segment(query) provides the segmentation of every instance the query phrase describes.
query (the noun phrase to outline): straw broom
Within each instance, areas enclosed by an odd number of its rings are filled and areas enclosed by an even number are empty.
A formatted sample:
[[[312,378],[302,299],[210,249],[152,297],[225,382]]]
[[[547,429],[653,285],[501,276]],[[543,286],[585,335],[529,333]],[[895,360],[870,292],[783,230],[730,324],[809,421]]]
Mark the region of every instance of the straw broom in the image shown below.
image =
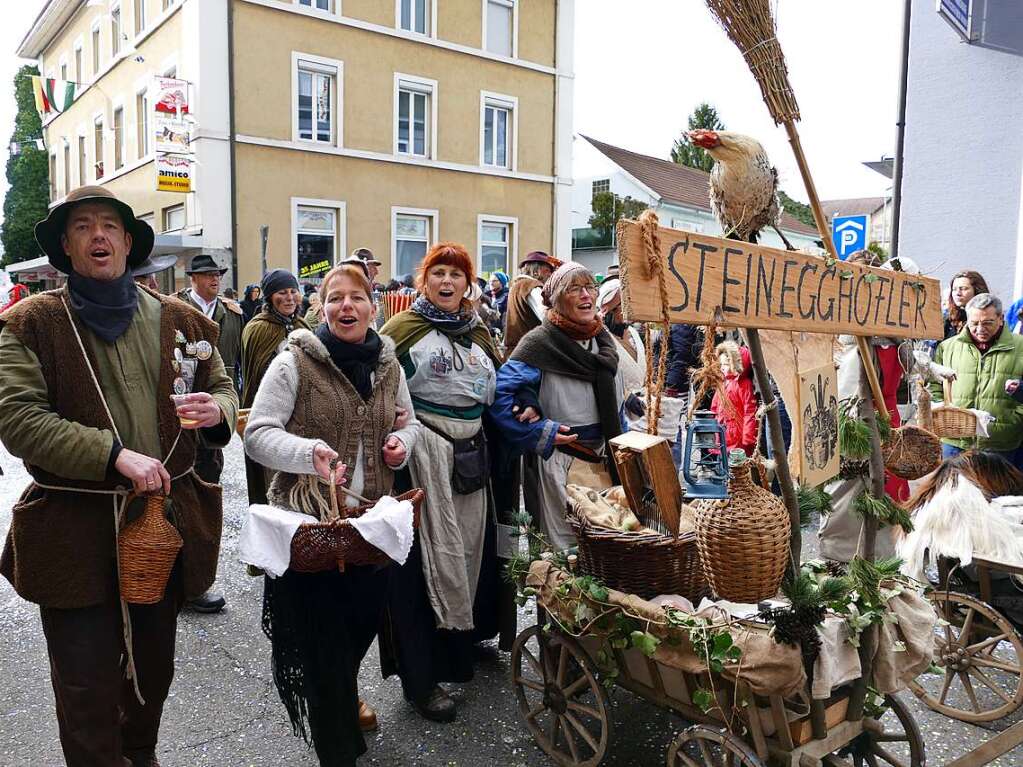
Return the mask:
[[[784,55],[778,40],[771,0],[706,0],[706,4],[728,37],[738,48],[759,85],[764,100],[775,123],[784,126],[803,181],[818,230],[830,257],[837,260],[837,253],[831,238],[827,236],[828,227],[800,140],[796,125],[800,118],[799,107],[789,80]],[[857,336],[857,343],[873,397],[878,406],[883,406],[883,397],[867,339]]]
[[[817,227],[830,257],[837,260],[834,244],[827,234],[828,228],[800,141],[796,123],[800,118],[798,105],[789,80],[784,55],[778,40],[771,0],[705,0],[707,6],[727,35],[738,48],[759,85],[764,100],[776,125],[784,125],[807,192]],[[857,342],[865,376],[876,408],[884,408],[884,402],[867,338],[857,336]],[[866,679],[869,675],[868,666],[864,664],[864,674],[857,683],[850,702],[848,719],[855,720],[862,718]],[[873,560],[873,538],[876,533],[876,520],[864,519],[865,535],[861,538],[859,555]],[[871,424],[873,447],[872,464],[880,463],[880,444],[872,411],[866,420]],[[749,333],[751,354],[759,360],[757,367],[764,363],[757,330]],[[872,490],[880,497],[883,493],[883,467],[880,472],[872,465]],[[812,713],[815,737],[821,737],[823,728],[822,713],[819,706]],[[791,476],[785,477],[779,471],[779,481],[785,491],[787,506],[789,501],[785,478],[791,484]],[[873,634],[865,638],[865,644],[873,644]],[[785,461],[778,461],[779,468],[787,465]],[[767,415],[776,417],[776,413],[769,411]]]

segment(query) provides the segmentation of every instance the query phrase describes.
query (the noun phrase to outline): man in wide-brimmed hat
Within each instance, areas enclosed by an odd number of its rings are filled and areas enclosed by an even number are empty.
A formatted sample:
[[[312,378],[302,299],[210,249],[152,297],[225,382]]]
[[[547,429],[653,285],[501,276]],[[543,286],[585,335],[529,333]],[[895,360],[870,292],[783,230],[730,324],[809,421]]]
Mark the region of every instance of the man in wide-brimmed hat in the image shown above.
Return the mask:
[[[562,261],[542,251],[531,251],[519,264],[519,271],[511,283],[508,295],[504,343],[507,355],[510,356],[521,337],[534,328],[540,325],[546,313],[541,296],[541,289],[554,271],[561,265]]]
[[[174,266],[177,261],[177,256],[172,255],[155,256],[151,255],[131,270],[134,281],[154,292],[160,292],[160,287],[156,275]]]
[[[148,257],[154,240],[152,229],[104,187],[80,187],[36,226],[36,240],[53,265],[68,275],[66,287],[32,296],[0,315],[0,438],[11,453],[21,458],[34,479],[15,506],[0,569],[22,598],[38,604],[47,645],[63,754],[67,765],[153,766],[162,709],[172,680],[177,611],[185,598],[201,595],[212,583],[217,562],[222,514],[219,490],[199,480],[192,469],[200,436],[208,445],[226,445],[234,429],[238,398],[216,347],[217,325],[173,298],[157,295],[134,283],[131,271]],[[167,582],[154,584],[164,595],[154,603],[140,606],[124,603],[118,579],[118,531],[138,515],[143,495],[169,496],[168,515],[184,542]]]
[[[211,255],[201,254],[193,257],[184,270],[192,285],[176,293],[176,297],[205,315],[219,326],[217,348],[224,363],[226,372],[238,389],[242,332],[244,324],[242,309],[238,303],[220,295],[221,279],[228,269],[219,265]],[[195,471],[204,481],[219,485],[224,462],[221,448],[208,446],[200,442],[196,454]],[[186,608],[200,613],[217,613],[227,604],[223,594],[208,592],[199,597],[186,601]]]

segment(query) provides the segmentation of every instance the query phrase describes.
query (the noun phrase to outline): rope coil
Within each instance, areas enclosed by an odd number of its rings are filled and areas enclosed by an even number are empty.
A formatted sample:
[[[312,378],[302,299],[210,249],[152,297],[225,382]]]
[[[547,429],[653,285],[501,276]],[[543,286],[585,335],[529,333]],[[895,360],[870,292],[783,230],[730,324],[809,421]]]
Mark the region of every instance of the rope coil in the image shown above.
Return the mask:
[[[664,262],[660,252],[660,238],[658,232],[658,217],[653,211],[648,209],[641,214],[638,220],[641,230],[646,262],[646,276],[657,278],[661,303],[662,327],[661,352],[658,359],[656,373],[653,372],[653,345],[651,323],[645,324],[645,349],[646,363],[645,380],[647,423],[647,430],[649,434],[657,435],[661,411],[661,402],[666,375],[667,352],[666,348],[670,331],[670,312],[667,287],[664,271]]]

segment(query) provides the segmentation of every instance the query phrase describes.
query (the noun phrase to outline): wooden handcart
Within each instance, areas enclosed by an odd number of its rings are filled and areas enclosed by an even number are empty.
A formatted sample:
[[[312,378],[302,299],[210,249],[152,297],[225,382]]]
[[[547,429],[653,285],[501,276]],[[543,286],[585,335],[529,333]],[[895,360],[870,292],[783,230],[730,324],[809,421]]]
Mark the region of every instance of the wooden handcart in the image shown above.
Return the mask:
[[[924,740],[908,709],[897,697],[884,697],[885,713],[878,719],[865,716],[856,722],[848,720],[849,703],[858,683],[841,688],[813,712],[805,702],[811,700],[808,683],[798,695],[756,695],[745,681],[705,671],[696,674],[631,647],[613,651],[618,671],[613,683],[651,703],[674,712],[692,724],[680,732],[667,751],[668,767],[834,767],[841,765],[860,767],[924,767]],[[559,628],[556,620],[545,629],[548,615],[540,604],[538,624],[522,631],[513,645],[511,660],[512,681],[520,711],[538,746],[557,764],[566,767],[591,767],[600,764],[609,750],[614,729],[607,690],[596,660],[603,639],[596,636],[573,637]],[[698,691],[712,691],[713,701],[706,711],[697,702]]]
[[[940,620],[935,637],[934,663],[943,673],[921,676],[910,686],[914,693],[931,709],[957,720],[977,724],[1004,718],[1023,706],[1023,642],[1018,623],[1007,611],[1023,616],[1023,592],[1010,583],[1007,576],[1023,576],[1023,567],[977,557],[972,561],[976,579],[968,577],[955,560],[940,558],[938,562],[938,582],[931,596]],[[950,763],[947,767],[980,767],[1023,743],[1023,721],[1011,726],[972,751]]]

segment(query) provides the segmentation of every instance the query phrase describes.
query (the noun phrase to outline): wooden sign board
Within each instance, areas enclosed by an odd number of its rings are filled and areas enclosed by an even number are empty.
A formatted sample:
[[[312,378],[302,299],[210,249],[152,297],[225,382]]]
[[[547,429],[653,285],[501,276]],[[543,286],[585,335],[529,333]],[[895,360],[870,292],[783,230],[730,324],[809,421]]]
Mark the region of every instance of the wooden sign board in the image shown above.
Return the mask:
[[[709,324],[720,308],[719,323],[730,326],[872,336],[936,339],[944,337],[939,282],[933,278],[859,265],[694,233],[659,227],[660,247],[666,281],[671,323]],[[627,321],[658,322],[662,320],[660,285],[656,274],[649,269],[639,223],[625,219],[617,225],[624,315]]]
[[[799,474],[801,483],[808,486],[817,486],[834,478],[840,470],[838,439],[839,411],[837,377],[837,370],[833,361],[814,369],[799,373],[797,407],[790,409],[790,417],[793,423],[792,438],[799,460]]]

